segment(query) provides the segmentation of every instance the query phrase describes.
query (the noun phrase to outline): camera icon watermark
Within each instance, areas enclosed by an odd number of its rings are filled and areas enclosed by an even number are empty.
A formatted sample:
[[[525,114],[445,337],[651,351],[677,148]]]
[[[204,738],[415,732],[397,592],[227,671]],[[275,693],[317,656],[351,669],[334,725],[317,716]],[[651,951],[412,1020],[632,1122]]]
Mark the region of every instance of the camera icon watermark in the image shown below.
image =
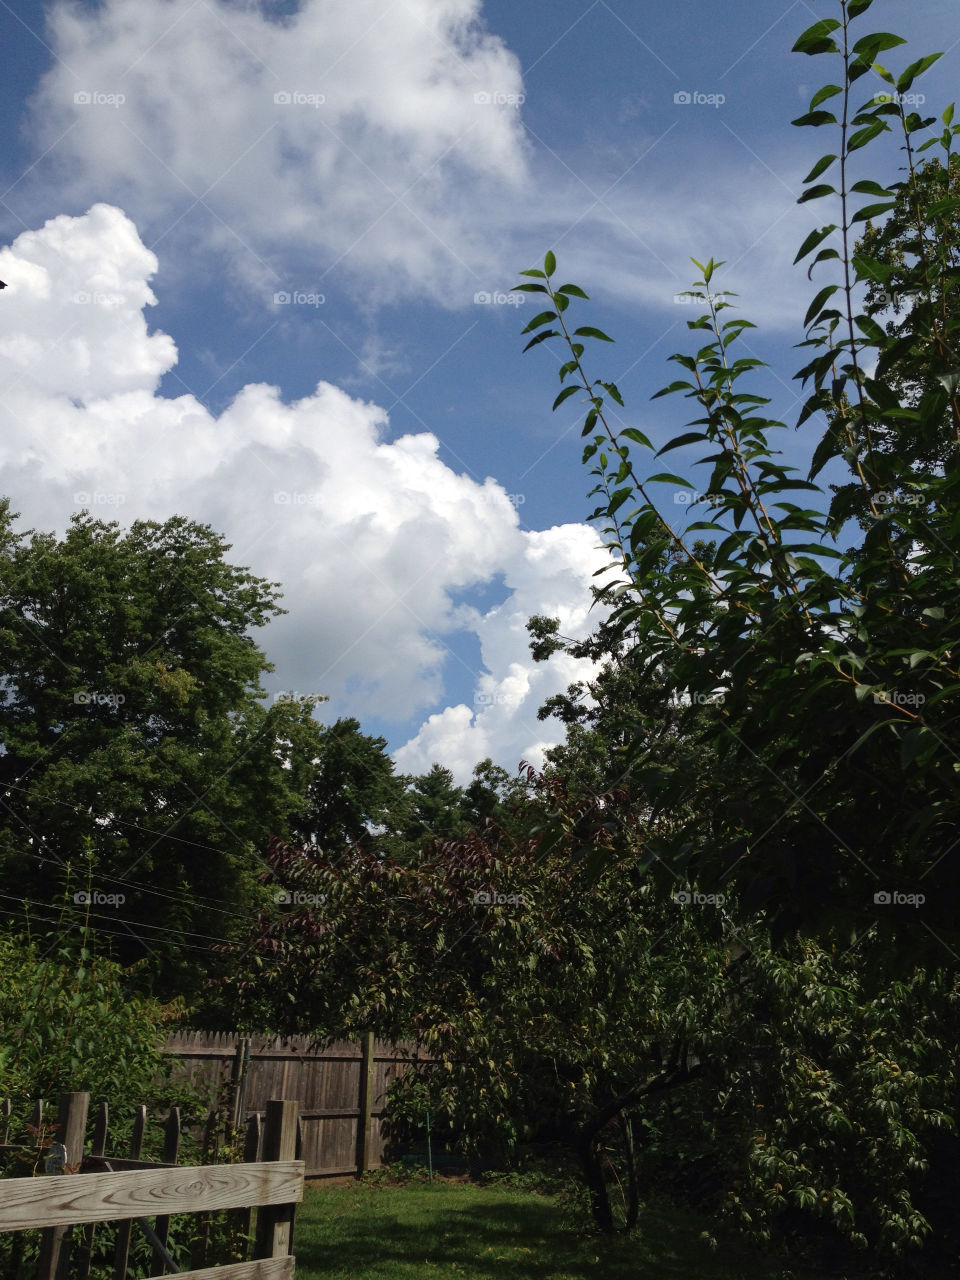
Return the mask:
[[[876,291],[875,297],[877,302],[884,308],[899,308],[911,303],[917,298],[922,297],[922,291],[916,290],[906,290],[898,292],[881,288]]]
[[[891,705],[895,707],[914,707],[919,708],[923,706],[926,700],[926,696],[919,693],[895,691],[885,692],[874,692],[873,697],[873,703],[879,705]]]
[[[474,705],[479,706],[519,706],[523,700],[522,695],[511,694],[500,692],[488,692],[478,691],[474,696]]]
[[[696,490],[674,490],[673,501],[675,505],[696,505],[719,506],[725,501],[724,494],[706,494]]]
[[[500,291],[490,291],[482,290],[475,293],[473,297],[474,304],[483,305],[505,305],[517,307],[525,304],[525,295],[521,293],[507,293]]]
[[[326,903],[327,895],[299,891],[277,890],[274,895],[274,902],[278,905],[307,906],[320,906]]]
[[[122,93],[109,93],[96,90],[92,91],[78,91],[73,94],[73,104],[80,106],[106,106],[117,108],[125,104],[126,96]]]
[[[119,293],[108,293],[97,291],[79,291],[73,295],[73,303],[79,305],[94,305],[114,308],[124,304],[125,296]]]
[[[290,305],[319,307],[325,304],[325,295],[319,292],[296,290],[291,291],[281,290],[273,293],[273,301],[275,305]]]
[[[708,694],[703,692],[695,691],[691,696],[691,701],[693,705],[723,706],[725,699],[725,695],[721,692]]]
[[[918,506],[923,504],[925,500],[921,494],[898,494],[894,491],[879,491],[873,495],[874,503],[879,505],[900,506]]]
[[[875,905],[908,905],[916,907],[925,903],[926,899],[925,895],[921,893],[904,893],[897,891],[879,891],[874,894],[873,899]]]
[[[479,91],[474,93],[473,98],[474,103],[478,105],[486,105],[507,106],[518,108],[526,101],[526,95],[521,92],[517,93],[498,91]]]
[[[523,894],[507,894],[494,891],[477,891],[473,897],[474,905],[490,906],[495,905],[526,905],[526,900]]]
[[[705,894],[698,891],[675,891],[672,895],[673,902],[682,905],[706,905],[722,907],[726,902],[726,894]]]
[[[673,102],[678,105],[707,105],[718,108],[726,102],[726,96],[721,93],[704,93],[698,90],[692,91],[676,91],[673,96]]]
[[[74,893],[73,900],[76,905],[87,906],[109,906],[116,907],[124,904],[126,898],[124,894],[108,894],[95,890],[90,892],[82,891]]]
[[[495,506],[504,507],[508,505],[517,508],[525,503],[525,494],[519,493],[507,493],[497,488],[485,487],[480,496],[483,502]]]
[[[108,706],[115,709],[124,704],[126,700],[125,695],[118,693],[107,693],[84,690],[73,693],[73,699],[74,705],[83,705]]]
[[[289,491],[275,491],[273,495],[274,505],[319,507],[321,499],[321,494],[315,491],[311,492]]]
[[[888,103],[895,103],[905,106],[923,106],[926,101],[926,95],[922,93],[911,93],[882,92],[875,95],[873,102],[876,106]]]
[[[316,109],[326,104],[326,96],[321,93],[307,93],[297,90],[292,91],[279,91],[273,94],[273,104],[280,105],[309,106]]]
[[[73,494],[74,505],[86,507],[100,505],[117,506],[126,504],[126,494],[118,492],[90,491],[78,491]]]

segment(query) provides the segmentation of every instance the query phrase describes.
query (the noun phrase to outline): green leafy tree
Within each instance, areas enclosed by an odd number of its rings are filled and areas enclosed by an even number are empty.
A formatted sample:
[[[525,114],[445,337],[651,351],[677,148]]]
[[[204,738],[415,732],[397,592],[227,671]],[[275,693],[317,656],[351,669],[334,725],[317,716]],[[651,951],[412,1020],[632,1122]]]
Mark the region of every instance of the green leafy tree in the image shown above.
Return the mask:
[[[960,346],[956,335],[960,322],[960,233],[956,213],[960,190],[960,157],[950,154],[948,167],[935,157],[915,167],[912,182],[899,187],[885,220],[876,225],[869,221],[855,245],[854,262],[859,262],[867,275],[864,310],[867,317],[883,323],[887,338],[893,341],[892,358],[887,361],[884,383],[904,407],[919,415],[894,426],[879,420],[871,425],[872,451],[894,462],[889,491],[882,496],[886,504],[911,503],[916,497],[908,482],[912,470],[936,474],[954,461],[957,447],[957,428],[948,391],[960,366]],[[871,519],[865,498],[849,487],[839,512],[856,514],[862,523]],[[915,305],[924,308],[930,302],[937,320],[937,330],[925,333],[922,320],[912,314]],[[861,449],[868,447],[865,433],[854,424],[854,435]],[[843,430],[839,414],[834,419],[836,430]]]
[[[832,920],[847,941],[874,918],[874,892],[917,893],[923,877],[927,899],[920,917],[943,938],[952,939],[956,862],[944,856],[953,842],[956,673],[950,603],[955,587],[955,470],[936,475],[906,473],[918,500],[892,509],[880,500],[892,471],[870,444],[872,424],[938,423],[957,410],[949,387],[912,409],[894,402],[882,374],[909,345],[936,340],[935,305],[914,302],[910,333],[890,336],[853,306],[856,277],[876,279],[876,263],[852,257],[854,227],[879,212],[875,203],[855,210],[852,190],[841,186],[844,225],[817,229],[800,249],[802,259],[837,232],[836,244],[818,250],[816,263],[839,261],[845,283],[822,288],[806,316],[815,357],[800,373],[812,386],[801,420],[824,408],[858,423],[869,448],[861,454],[852,429],[842,451],[832,425],[814,452],[811,478],[830,460],[847,463],[873,517],[861,546],[846,555],[832,546],[839,501],[828,514],[802,503],[819,488],[779,461],[767,437],[782,426],[763,417],[764,398],[741,388],[758,360],[736,356],[736,342],[750,322],[724,316],[731,304],[712,288],[717,264],[708,261],[693,291],[707,311],[687,325],[706,339],[697,354],[672,357],[686,375],[660,394],[684,394],[698,414],[688,430],[657,449],[640,430],[616,424],[621,395],[613,382],[590,379],[582,364],[586,340],[610,340],[593,326],[567,327],[566,310],[584,295],[578,285],[554,285],[554,255],[519,288],[544,294],[550,307],[527,325],[532,344],[558,336],[570,350],[556,404],[579,392],[587,397],[585,461],[592,462],[601,520],[616,561],[617,601],[610,626],[631,637],[646,664],[664,672],[692,722],[719,687],[724,696],[698,736],[704,749],[715,754],[731,783],[720,795],[637,739],[630,750],[654,813],[686,810],[694,816],[673,842],[674,861],[718,882],[732,875],[788,927]],[[843,156],[824,156],[809,181],[837,162],[844,179],[849,156],[898,119],[909,147],[926,122],[887,98],[852,107],[854,87],[882,50],[903,42],[887,34],[854,40],[848,28],[868,7],[858,0],[837,19],[825,19],[800,38],[798,52],[832,52],[842,60],[844,86],[825,89],[798,123],[839,126]],[[672,472],[642,473],[630,452],[635,447],[659,456],[682,447],[700,447],[709,473],[699,486]],[[662,484],[705,492],[704,517],[683,530],[672,528],[653,495]],[[884,922],[912,948],[920,946],[915,914],[889,912]],[[902,96],[931,59],[920,59],[895,81]],[[723,837],[704,849],[700,829],[706,814]],[[839,118],[817,106],[838,94],[844,106]],[[704,533],[717,543],[707,560],[694,543]],[[953,132],[948,109],[941,143],[949,154]],[[835,193],[821,184],[805,192],[804,200]],[[867,374],[870,354],[878,360],[877,376]],[[826,306],[839,291],[844,311]],[[665,554],[674,562],[669,574],[660,569]]]
[[[837,984],[822,1000],[834,1015],[831,1031],[848,1026],[846,1078],[833,1095],[804,1101],[774,1087],[763,1104],[777,1130],[775,1155],[751,1161],[751,1206],[797,1228],[794,1210],[828,1216],[847,1243],[865,1245],[882,1265],[956,1237],[952,1217],[923,1199],[931,1184],[955,1163],[957,1027],[946,993],[959,939],[953,906],[960,884],[956,854],[959,678],[955,601],[960,424],[956,354],[956,212],[953,108],[927,118],[909,108],[911,87],[939,55],[918,58],[895,75],[878,61],[905,42],[889,32],[859,32],[872,0],[838,0],[837,16],[819,20],[799,37],[796,53],[834,59],[836,71],[795,124],[832,130],[834,146],[812,166],[801,202],[830,199],[834,220],[810,231],[796,257],[836,275],[818,290],[804,318],[807,363],[797,374],[807,391],[798,426],[826,419],[806,479],[783,463],[771,442],[784,425],[765,416],[766,399],[749,389],[757,358],[737,354],[749,320],[728,317],[729,296],[715,287],[720,263],[705,261],[691,292],[704,311],[687,326],[702,345],[673,356],[679,376],[658,394],[685,397],[695,417],[663,445],[622,421],[617,383],[593,377],[584,364],[587,343],[613,341],[601,329],[569,319],[586,295],[577,284],[558,284],[553,253],[517,287],[540,296],[546,308],[529,322],[529,346],[556,339],[566,348],[555,408],[578,393],[586,401],[584,461],[592,468],[596,511],[615,565],[603,588],[614,601],[608,628],[646,670],[659,672],[683,713],[676,732],[713,763],[699,777],[638,732],[625,750],[653,821],[680,816],[648,853],[648,874],[664,886],[685,875],[703,890],[727,889],[774,926],[774,947],[752,963],[756,982],[783,961],[778,986],[805,996],[831,971]],[[865,147],[895,129],[907,159],[902,179],[883,183],[862,177]],[[676,527],[659,495],[661,486],[703,492],[686,527]],[[705,470],[699,483],[660,467],[659,458],[681,449]],[[891,327],[878,324],[878,286],[911,300]],[[871,1208],[852,1171],[855,1152],[867,1153],[879,1195]],[[920,1002],[899,1041],[884,1011],[900,1007],[904,987]],[[884,1076],[899,1076],[903,1058],[914,1100],[882,1098]],[[849,474],[827,507],[816,479],[828,465]],[[815,1179],[784,1178],[786,1168],[809,1172],[812,1145],[830,1153]],[[844,552],[835,543],[854,515],[864,522],[858,543]],[[902,1104],[911,1118],[902,1134],[879,1122]],[[941,177],[916,157],[936,146],[942,150]],[[782,1015],[774,1039],[784,1053],[796,1043]],[[862,79],[875,75],[893,91],[864,97]],[[852,1121],[858,1106],[872,1114],[862,1144]],[[855,241],[862,224],[888,219],[878,237]],[[804,1052],[830,1076],[823,1046]],[[886,1064],[873,1059],[870,1042],[884,1036]],[[855,1099],[866,1083],[882,1092],[869,1104]],[[949,1135],[945,1149],[930,1134],[939,1124]],[[814,961],[801,961],[794,950],[798,936]],[[938,1094],[932,1063],[948,1083]],[[851,952],[851,970],[832,960]],[[829,1188],[832,1177],[854,1209]]]
[[[307,791],[308,808],[293,824],[294,835],[335,851],[355,842],[369,848],[375,843],[395,844],[406,810],[404,779],[395,773],[393,764],[386,752],[386,739],[364,735],[357,719],[340,719],[320,730],[317,756]]]
[[[403,1082],[396,1101],[399,1115],[431,1113],[436,1131],[467,1149],[501,1161],[527,1142],[574,1154],[599,1227],[608,1230],[634,1222],[643,1188],[654,1185],[688,1195],[769,1246],[793,1234],[835,1261],[857,1250],[902,1255],[929,1233],[942,1178],[927,1149],[940,1132],[948,1133],[958,1080],[955,1047],[960,997],[955,977],[921,972],[873,986],[863,975],[862,953],[835,954],[809,939],[794,939],[775,951],[766,925],[741,913],[735,899],[710,898],[682,880],[668,899],[657,893],[645,868],[645,834],[627,813],[621,825],[634,833],[630,847],[608,853],[599,872],[576,853],[583,842],[604,840],[597,813],[591,841],[579,803],[555,779],[538,778],[552,807],[567,813],[567,835],[552,841],[543,832],[521,839],[494,830],[422,849],[406,862],[366,853],[338,858],[273,842],[269,860],[290,904],[263,913],[243,945],[251,966],[233,990],[243,1017],[261,1027],[340,1038],[373,1028],[383,1037],[415,1042],[435,1060]],[[873,934],[861,948],[884,952],[883,940]]]
[[[464,835],[468,828],[468,818],[465,812],[465,801],[463,789],[455,785],[452,771],[439,764],[434,764],[428,773],[408,779],[407,798],[407,813],[402,830],[405,840],[412,844],[431,839],[442,840]]]
[[[519,839],[491,825],[460,840],[422,842],[401,861],[361,850],[339,857],[273,842],[268,858],[289,903],[264,912],[243,944],[248,970],[232,987],[241,1019],[277,1030],[346,1037],[370,1028],[397,1040],[415,1039],[437,1062],[405,1087],[424,1089],[439,1124],[468,1149],[505,1154],[520,1141],[553,1141],[577,1155],[599,1226],[625,1225],[636,1217],[639,1193],[633,1154],[621,1140],[628,1110],[644,1097],[684,1085],[700,1071],[690,1047],[698,1025],[721,1009],[719,989],[724,963],[722,914],[685,912],[679,902],[656,902],[644,880],[636,847],[592,882],[585,864],[571,860],[571,840],[548,842],[542,834]],[[568,806],[571,828],[581,826],[583,815],[575,801]],[[568,808],[554,785],[551,805]]]
[[[289,833],[293,817],[303,809],[319,743],[310,699],[263,706],[260,677],[272,668],[247,633],[278,612],[276,587],[227,562],[228,546],[210,528],[176,517],[163,524],[138,521],[126,532],[83,514],[74,517],[65,538],[17,532],[7,503],[0,512],[0,659],[5,673],[0,698],[0,854],[7,918],[22,921],[25,906],[38,919],[49,918],[71,863],[92,898],[91,926],[125,964],[146,959],[139,976],[166,992],[195,990],[204,967],[213,961],[210,940],[232,936],[240,918],[258,897],[259,852],[271,835]]]

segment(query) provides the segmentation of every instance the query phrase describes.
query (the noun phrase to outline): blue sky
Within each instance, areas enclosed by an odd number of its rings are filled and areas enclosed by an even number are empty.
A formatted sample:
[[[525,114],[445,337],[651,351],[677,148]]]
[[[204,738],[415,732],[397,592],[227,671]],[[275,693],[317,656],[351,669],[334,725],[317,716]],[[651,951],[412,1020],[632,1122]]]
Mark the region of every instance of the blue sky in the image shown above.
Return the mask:
[[[796,420],[799,322],[814,288],[791,260],[821,210],[796,207],[802,177],[827,146],[827,134],[789,126],[830,73],[829,62],[789,53],[797,34],[835,5],[748,0],[734,5],[446,0],[234,4],[222,0],[105,0],[101,3],[0,5],[6,55],[0,183],[0,276],[9,282],[0,306],[0,409],[5,489],[28,525],[60,529],[81,505],[120,521],[182,513],[212,523],[232,541],[236,560],[285,585],[288,614],[257,636],[278,667],[270,689],[329,694],[323,718],[351,714],[387,739],[402,769],[419,772],[438,759],[464,778],[483,755],[511,768],[559,738],[559,728],[536,721],[536,707],[579,673],[569,659],[533,666],[522,625],[531,612],[559,614],[569,635],[590,628],[588,584],[601,556],[588,527],[576,399],[551,415],[558,358],[543,347],[521,356],[530,300],[494,301],[552,247],[563,275],[592,294],[584,321],[606,328],[618,345],[596,352],[598,374],[617,379],[628,403],[623,419],[663,441],[685,421],[683,402],[649,400],[672,375],[667,355],[694,347],[674,295],[691,283],[690,257],[727,259],[720,281],[759,326],[747,346],[774,367],[756,381],[788,424]],[[918,86],[937,112],[950,100],[959,61],[954,0],[909,4],[877,0],[861,28],[896,30],[910,45],[887,55],[893,69],[934,48],[948,53]],[[817,437],[817,425],[783,436],[788,459],[803,465]]]

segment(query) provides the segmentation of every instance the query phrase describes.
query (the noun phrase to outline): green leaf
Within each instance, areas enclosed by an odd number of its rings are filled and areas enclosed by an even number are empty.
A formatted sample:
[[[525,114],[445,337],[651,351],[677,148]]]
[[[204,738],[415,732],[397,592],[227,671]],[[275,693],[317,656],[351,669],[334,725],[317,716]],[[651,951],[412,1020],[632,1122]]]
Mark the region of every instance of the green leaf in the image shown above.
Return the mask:
[[[543,272],[537,269],[528,269],[530,270],[521,271],[519,274],[524,276],[542,278],[546,278]]]
[[[557,319],[557,313],[553,311],[545,311],[534,317],[525,327],[521,334],[525,334],[545,324]]]
[[[834,18],[827,18],[819,21],[808,28],[802,33],[793,46],[792,51],[812,56],[823,52],[838,52],[837,45],[830,37],[831,33],[842,27],[840,21]]]
[[[840,255],[839,251],[833,248],[826,248],[819,251],[809,265],[807,273],[808,279],[812,279],[812,273],[815,266],[819,263],[828,260],[840,260]]]
[[[848,7],[848,15],[851,19],[857,17],[867,10],[873,2],[873,0],[849,0]]]
[[[836,154],[829,154],[821,157],[803,180],[804,184],[811,182],[823,174],[830,165],[838,158]],[[526,286],[532,288],[536,286]]]
[[[810,110],[813,111],[823,102],[843,92],[841,86],[829,84],[822,87],[812,98],[810,104]]]
[[[556,261],[554,253],[551,251],[547,251],[544,261],[544,270],[545,274],[548,278],[552,275],[556,268]]]
[[[887,69],[877,62],[873,62],[872,70],[883,80],[890,85],[895,87],[895,80],[893,76]]]
[[[561,334],[553,330],[547,330],[535,336],[523,349],[524,353],[536,345],[552,337],[560,337]]]
[[[636,428],[625,428],[620,435],[649,449],[653,450],[653,445],[646,435]]]
[[[625,486],[615,491],[611,496],[609,504],[607,508],[607,513],[612,516],[627,500],[631,495],[633,491],[633,485]]]
[[[890,190],[871,180],[863,180],[855,183],[850,189],[852,192],[879,196],[885,198],[891,198],[893,194]]]
[[[815,127],[819,127],[830,124],[835,125],[839,123],[833,113],[822,110],[813,110],[791,121],[794,126],[802,127],[806,126]]]
[[[906,44],[908,42],[903,38],[888,32],[877,32],[864,36],[853,45],[852,52],[872,62],[876,62],[876,55],[880,52]]]
[[[549,291],[542,285],[531,283],[521,283],[516,285],[512,288],[511,292],[521,291],[526,292],[537,292],[546,294]]]
[[[835,224],[830,224],[815,230],[808,235],[804,241],[794,260],[794,265],[799,262],[810,252],[815,248],[830,234],[837,229]]]
[[[589,301],[588,295],[578,286],[574,284],[566,284],[561,286],[556,292],[573,296]]]
[[[552,407],[554,411],[565,401],[583,389],[578,385],[570,385],[562,390],[558,395],[555,400]]]
[[[603,332],[596,328],[588,326],[585,326],[574,330],[574,336],[591,337],[609,342],[615,341]]]
[[[806,190],[798,199],[796,203],[800,204],[832,194],[837,194],[836,189],[830,185],[826,184],[818,184]]]
[[[851,223],[870,220],[892,210],[896,205],[896,201],[888,201],[884,202],[880,202],[865,206],[855,212],[851,219]]]
[[[897,91],[902,94],[909,90],[917,76],[921,75],[931,66],[943,56],[943,52],[937,52],[925,56],[912,63],[906,68],[897,81]]]
[[[818,315],[827,299],[840,289],[838,284],[831,284],[820,290],[810,305],[804,319],[804,327],[808,327]]]
[[[874,119],[870,124],[852,134],[848,140],[847,147],[848,153],[861,148],[882,132],[889,131],[889,126],[881,119]]]
[[[688,432],[672,439],[657,452],[658,457],[672,450],[689,444],[703,442],[709,438],[704,434],[697,432]]]
[[[859,315],[854,318],[856,324],[872,343],[878,344],[882,344],[886,338],[886,334],[879,324],[870,317]]]

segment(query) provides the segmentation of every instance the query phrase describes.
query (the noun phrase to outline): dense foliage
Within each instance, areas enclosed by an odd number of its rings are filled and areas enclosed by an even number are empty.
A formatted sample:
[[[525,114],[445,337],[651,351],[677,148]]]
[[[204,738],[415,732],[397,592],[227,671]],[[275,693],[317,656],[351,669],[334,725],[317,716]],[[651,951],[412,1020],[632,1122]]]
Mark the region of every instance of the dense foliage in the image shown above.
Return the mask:
[[[0,1097],[13,1101],[13,1132],[22,1137],[34,1103],[41,1100],[54,1120],[61,1092],[89,1091],[93,1110],[103,1101],[110,1107],[112,1135],[120,1146],[132,1123],[135,1109],[144,1103],[151,1110],[184,1103],[196,1113],[200,1102],[191,1090],[170,1080],[170,1060],[163,1057],[162,1048],[169,1025],[183,1014],[179,1003],[166,1005],[137,993],[135,981],[114,963],[91,952],[89,932],[76,938],[67,935],[63,942],[52,936],[29,942],[0,936]]]
[[[804,318],[808,362],[797,376],[808,389],[799,426],[827,423],[805,479],[780,461],[770,439],[785,426],[764,416],[767,399],[748,388],[757,358],[737,356],[736,344],[751,322],[730,316],[728,296],[714,290],[718,263],[706,262],[691,292],[705,312],[687,325],[705,345],[671,357],[683,375],[659,393],[689,399],[695,414],[687,429],[659,446],[627,421],[620,388],[584,369],[586,342],[611,340],[592,325],[571,326],[567,312],[587,295],[577,284],[556,285],[553,253],[518,288],[543,296],[548,307],[528,324],[532,345],[557,338],[568,348],[555,408],[579,392],[587,397],[585,456],[615,569],[603,589],[615,668],[664,691],[686,750],[665,753],[639,713],[613,748],[634,800],[661,826],[646,848],[650,877],[667,886],[680,873],[706,891],[728,890],[775,927],[773,953],[751,945],[744,963],[755,985],[774,972],[785,991],[817,990],[808,973],[833,972],[821,995],[831,1042],[785,1010],[774,1041],[782,1069],[760,1071],[769,1127],[744,1179],[753,1229],[793,1229],[827,1211],[842,1235],[880,1258],[906,1254],[953,1228],[923,1177],[941,1145],[930,1131],[956,1129],[958,1047],[951,968],[956,952],[957,694],[957,465],[960,442],[958,275],[953,107],[928,119],[909,109],[911,87],[938,55],[917,59],[895,75],[877,60],[905,42],[891,33],[857,33],[871,0],[839,0],[839,15],[814,23],[795,44],[797,53],[834,58],[838,80],[817,92],[797,125],[835,130],[835,149],[813,164],[801,201],[829,200],[836,219],[812,230],[796,257],[837,272],[816,294]],[[863,149],[896,130],[906,162],[900,179],[882,184],[864,174]],[[656,497],[663,485],[697,495],[693,521],[678,529]],[[708,470],[699,483],[639,461],[675,452]],[[859,1097],[865,1082],[878,1089],[884,1072],[910,1081],[914,1101]],[[820,1188],[795,1173],[816,1167],[816,1149],[830,1149]],[[845,471],[829,505],[816,478]],[[886,84],[863,102],[862,80],[868,73]],[[793,1062],[795,1052],[809,1060],[809,1077]],[[801,1049],[794,1039],[801,1030],[815,1038]],[[919,155],[941,147],[942,162]]]
[[[301,809],[317,737],[308,704],[280,701],[265,709],[259,681],[270,666],[246,633],[277,611],[275,588],[225,561],[226,545],[209,529],[175,517],[166,523],[136,522],[128,532],[84,515],[75,516],[65,538],[15,532],[8,503],[0,510],[0,652],[4,673],[0,710],[0,791],[4,800],[0,837],[5,913],[23,924],[25,905],[35,918],[51,920],[72,863],[76,890],[91,894],[91,922],[126,964],[148,958],[141,980],[151,972],[159,990],[174,994],[196,988],[196,956],[206,954],[209,937],[231,936],[233,920],[255,893],[259,849]]]

